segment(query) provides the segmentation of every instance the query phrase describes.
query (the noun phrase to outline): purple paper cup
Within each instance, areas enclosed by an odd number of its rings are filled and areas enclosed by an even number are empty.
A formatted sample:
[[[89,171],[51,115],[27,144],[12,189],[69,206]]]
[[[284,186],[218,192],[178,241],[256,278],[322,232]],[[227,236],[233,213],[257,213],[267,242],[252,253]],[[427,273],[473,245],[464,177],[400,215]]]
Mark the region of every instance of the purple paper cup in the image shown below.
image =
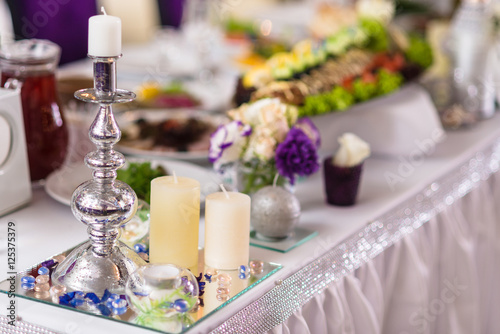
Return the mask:
[[[352,167],[343,167],[335,166],[332,162],[332,157],[327,157],[324,161],[324,179],[327,203],[339,206],[350,206],[355,204],[359,186],[363,163]]]

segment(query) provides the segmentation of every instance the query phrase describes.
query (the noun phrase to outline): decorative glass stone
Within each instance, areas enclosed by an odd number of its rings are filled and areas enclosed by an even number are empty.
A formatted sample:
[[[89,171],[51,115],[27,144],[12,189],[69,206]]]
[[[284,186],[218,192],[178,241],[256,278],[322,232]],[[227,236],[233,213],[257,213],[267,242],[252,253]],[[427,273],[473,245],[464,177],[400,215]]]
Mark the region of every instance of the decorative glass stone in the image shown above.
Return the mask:
[[[138,253],[144,252],[145,254],[146,250],[146,245],[145,245],[141,243],[138,243],[134,245],[134,250]]]
[[[209,276],[214,276],[218,274],[220,272],[217,269],[213,268],[209,268],[206,270],[206,274],[211,275]]]
[[[41,266],[45,267],[50,268],[54,266],[56,262],[54,259],[50,259],[48,260],[47,260],[41,263]]]
[[[34,293],[34,297],[38,299],[46,299],[50,297],[50,293],[47,291],[37,291]]]
[[[176,311],[180,313],[184,313],[188,311],[190,309],[187,301],[183,299],[178,299],[174,301],[173,306]]]
[[[257,275],[263,272],[263,262],[258,260],[253,260],[249,262],[250,272],[253,275]]]
[[[229,288],[224,287],[220,287],[216,289],[216,293],[219,294],[229,294]]]
[[[224,302],[228,300],[230,296],[227,294],[218,294],[216,297],[218,301]]]
[[[58,295],[62,294],[66,292],[66,287],[62,285],[55,285],[50,288],[50,293],[53,295]]]
[[[119,298],[120,299],[115,299],[111,304],[111,308],[113,313],[117,315],[119,315],[124,314],[127,310],[127,308],[128,304],[126,300]]]
[[[217,276],[217,281],[220,282],[230,282],[232,279],[229,275],[225,273],[222,273]]]
[[[50,279],[48,275],[40,275],[38,276],[37,276],[35,280],[37,282],[35,283],[41,284],[48,283]]]
[[[40,267],[38,270],[38,274],[41,275],[48,275],[50,271],[47,267]]]
[[[249,265],[251,269],[253,269],[262,268],[263,266],[263,261],[257,260],[253,260],[249,262]]]
[[[232,282],[218,282],[218,286],[223,288],[227,288],[230,287],[231,283]]]
[[[46,291],[48,292],[50,288],[50,285],[48,283],[44,283],[40,284],[36,283],[38,284],[35,284],[34,290],[38,292]]]
[[[23,276],[21,279],[21,283],[31,284],[35,283],[35,278],[31,275],[26,275],[28,276]]]
[[[115,308],[122,308],[127,306],[127,301],[123,299],[119,298],[112,302],[112,307]]]
[[[33,290],[35,287],[35,283],[22,283],[21,286],[24,290]]]

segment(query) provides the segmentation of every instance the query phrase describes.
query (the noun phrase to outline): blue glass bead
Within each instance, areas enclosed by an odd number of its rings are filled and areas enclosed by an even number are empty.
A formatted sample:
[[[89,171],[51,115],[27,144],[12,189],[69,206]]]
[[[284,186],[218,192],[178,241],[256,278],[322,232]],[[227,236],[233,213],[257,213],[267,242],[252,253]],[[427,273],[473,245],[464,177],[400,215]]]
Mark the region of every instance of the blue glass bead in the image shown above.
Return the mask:
[[[33,290],[35,286],[35,283],[22,283],[21,286],[24,290]]]
[[[69,305],[69,301],[70,302],[72,298],[68,295],[70,294],[65,294],[59,297],[59,304],[64,305]]]
[[[115,300],[114,300],[111,305],[111,308],[114,314],[120,315],[125,313],[127,310],[127,308],[128,304],[126,300],[119,298]]]
[[[240,273],[238,277],[241,279],[246,279],[246,274],[244,273]]]
[[[207,282],[208,281],[210,284],[211,282],[212,275],[206,274],[204,275]]]
[[[183,299],[178,299],[176,300],[175,300],[173,305],[175,310],[180,313],[184,313],[188,311],[189,309],[189,305],[187,301]]]
[[[28,276],[23,276],[21,279],[21,283],[25,283],[30,284],[35,283],[35,278],[31,275],[26,275]]]
[[[126,300],[122,299],[118,299],[112,302],[112,307],[115,308],[126,308],[127,306],[128,305]]]
[[[146,252],[146,245],[145,245],[141,243],[138,243],[134,245],[134,249],[137,253]]]
[[[38,274],[41,275],[48,275],[50,271],[47,267],[40,267],[38,270]]]
[[[70,299],[73,299],[75,295],[76,291],[73,291],[66,294]]]
[[[73,298],[69,303],[70,306],[74,307],[81,306],[83,303],[84,305],[84,300],[79,298]]]
[[[111,292],[109,290],[105,289],[105,291],[101,299],[101,302],[103,302],[107,300],[111,295]]]
[[[111,314],[111,310],[103,304],[98,304],[97,307],[101,313],[101,314],[105,316],[109,316]]]
[[[243,265],[241,265],[239,269],[239,272],[242,273],[246,273],[246,269],[247,270],[245,266]]]
[[[100,300],[99,298],[95,293],[91,292],[85,295],[85,298],[90,300],[92,303],[97,304],[101,301]]]
[[[73,297],[74,298],[84,299],[85,297],[85,293],[81,291],[75,291]]]
[[[122,307],[124,308],[113,308],[112,311],[115,315],[121,315],[125,313],[126,313],[127,309],[127,307]]]
[[[111,294],[108,299],[104,301],[107,307],[111,309],[113,308],[112,303],[120,299],[119,295],[115,294]]]

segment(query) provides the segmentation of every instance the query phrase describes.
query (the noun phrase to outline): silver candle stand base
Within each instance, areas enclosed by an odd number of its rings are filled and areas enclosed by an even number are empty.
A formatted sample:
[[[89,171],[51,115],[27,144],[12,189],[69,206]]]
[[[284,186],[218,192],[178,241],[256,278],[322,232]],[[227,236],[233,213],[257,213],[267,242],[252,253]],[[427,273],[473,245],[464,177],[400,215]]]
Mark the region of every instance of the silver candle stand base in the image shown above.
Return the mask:
[[[91,57],[94,62],[94,88],[75,91],[75,97],[85,102],[99,103],[100,107],[96,117],[89,130],[89,137],[98,149],[89,153],[85,158],[86,165],[93,170],[93,179],[83,183],[74,191],[71,202],[71,209],[76,218],[88,226],[89,241],[72,251],[63,262],[58,265],[52,276],[52,282],[63,285],[72,290],[102,294],[106,288],[113,293],[124,293],[125,284],[130,274],[145,263],[135,252],[123,243],[117,240],[119,228],[133,217],[137,208],[137,196],[130,186],[116,179],[116,170],[124,166],[125,160],[122,154],[113,150],[113,146],[120,140],[121,132],[115,120],[112,110],[112,104],[130,102],[136,97],[132,92],[116,89],[116,62],[119,57]]]

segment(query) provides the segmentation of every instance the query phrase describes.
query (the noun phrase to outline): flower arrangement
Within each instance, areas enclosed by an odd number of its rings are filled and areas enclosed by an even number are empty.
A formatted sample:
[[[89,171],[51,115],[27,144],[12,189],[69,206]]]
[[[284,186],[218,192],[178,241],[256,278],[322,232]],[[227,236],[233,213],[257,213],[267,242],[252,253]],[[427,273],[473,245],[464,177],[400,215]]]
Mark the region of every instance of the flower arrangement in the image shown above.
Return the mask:
[[[276,98],[266,98],[253,103],[245,104],[228,112],[230,122],[221,126],[212,134],[210,143],[209,158],[218,172],[224,173],[229,167],[238,166],[240,179],[236,188],[245,193],[252,193],[267,185],[271,185],[277,173],[282,177],[278,179],[278,184],[282,185],[288,181],[291,185],[295,183],[297,176],[308,176],[318,171],[319,167],[317,150],[320,144],[319,132],[311,121],[306,118],[298,119],[298,111],[296,107],[287,105]]]

